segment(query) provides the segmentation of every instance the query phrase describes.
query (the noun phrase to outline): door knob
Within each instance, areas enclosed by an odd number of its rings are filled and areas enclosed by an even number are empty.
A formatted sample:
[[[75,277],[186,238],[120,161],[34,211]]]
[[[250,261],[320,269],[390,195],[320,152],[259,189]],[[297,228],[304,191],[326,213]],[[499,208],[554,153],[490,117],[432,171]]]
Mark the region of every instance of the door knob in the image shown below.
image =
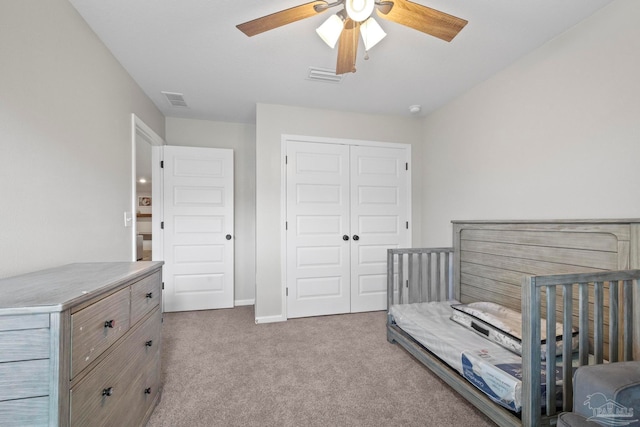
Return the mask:
[[[225,236],[226,240],[231,240],[232,238],[233,237],[229,234],[228,234]]]
[[[358,241],[359,240],[359,236],[357,235],[353,235],[353,239],[354,241]]]
[[[343,235],[343,237],[342,237],[344,241],[348,241],[349,240],[349,236],[347,235]]]

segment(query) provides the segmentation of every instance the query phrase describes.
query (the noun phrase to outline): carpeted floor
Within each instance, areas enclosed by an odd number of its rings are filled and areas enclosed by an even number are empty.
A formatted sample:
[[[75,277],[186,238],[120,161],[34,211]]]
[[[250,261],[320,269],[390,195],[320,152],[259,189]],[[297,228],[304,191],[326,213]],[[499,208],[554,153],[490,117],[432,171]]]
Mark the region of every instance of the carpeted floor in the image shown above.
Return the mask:
[[[162,399],[148,423],[149,427],[172,426],[494,426],[492,422],[476,410],[397,345],[386,342],[385,312],[378,312],[295,319],[280,323],[255,325],[252,305],[233,309],[176,313],[164,313],[162,367],[164,388]]]

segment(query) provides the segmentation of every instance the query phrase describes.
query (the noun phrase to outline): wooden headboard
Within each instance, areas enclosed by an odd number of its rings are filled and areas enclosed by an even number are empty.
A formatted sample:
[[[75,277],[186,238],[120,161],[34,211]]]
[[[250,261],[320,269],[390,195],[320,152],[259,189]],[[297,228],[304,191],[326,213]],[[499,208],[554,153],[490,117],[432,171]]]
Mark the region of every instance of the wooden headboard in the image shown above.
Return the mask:
[[[453,287],[455,298],[464,303],[479,301],[490,301],[521,311],[521,289],[525,275],[548,275],[570,273],[583,273],[614,270],[640,269],[640,219],[622,220],[560,220],[538,221],[453,221],[454,265]],[[609,342],[608,320],[605,324],[605,343]],[[603,304],[608,310],[609,304],[607,296]],[[557,301],[559,313],[561,302]],[[623,346],[621,338],[618,346]]]
[[[522,280],[525,275],[540,275],[633,269],[640,268],[640,218],[619,220],[556,220],[534,221],[453,221],[454,271],[454,293],[457,299],[463,303],[482,300],[495,302],[519,310]]]

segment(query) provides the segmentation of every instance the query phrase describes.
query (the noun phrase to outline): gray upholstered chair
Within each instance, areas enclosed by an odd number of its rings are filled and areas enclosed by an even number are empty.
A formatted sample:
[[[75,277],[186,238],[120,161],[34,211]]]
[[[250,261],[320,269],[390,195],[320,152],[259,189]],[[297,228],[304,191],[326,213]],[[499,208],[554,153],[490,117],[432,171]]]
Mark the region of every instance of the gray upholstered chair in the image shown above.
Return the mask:
[[[599,426],[612,426],[633,425],[640,426],[640,361],[632,361],[630,362],[619,362],[608,364],[584,366],[577,369],[574,377],[573,412],[560,414],[557,427]]]

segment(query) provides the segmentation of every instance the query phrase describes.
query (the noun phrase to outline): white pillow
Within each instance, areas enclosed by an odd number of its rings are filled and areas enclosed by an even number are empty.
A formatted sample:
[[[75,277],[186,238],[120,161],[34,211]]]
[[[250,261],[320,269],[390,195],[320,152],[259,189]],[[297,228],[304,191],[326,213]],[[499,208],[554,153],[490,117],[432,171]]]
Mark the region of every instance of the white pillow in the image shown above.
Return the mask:
[[[464,326],[517,354],[522,356],[522,320],[521,313],[491,302],[475,302],[468,304],[458,304],[450,305],[453,309],[451,320]],[[546,359],[546,321],[541,319],[541,360]],[[562,355],[562,323],[556,323],[556,355]],[[572,350],[576,350],[578,345],[578,331],[572,327]]]

